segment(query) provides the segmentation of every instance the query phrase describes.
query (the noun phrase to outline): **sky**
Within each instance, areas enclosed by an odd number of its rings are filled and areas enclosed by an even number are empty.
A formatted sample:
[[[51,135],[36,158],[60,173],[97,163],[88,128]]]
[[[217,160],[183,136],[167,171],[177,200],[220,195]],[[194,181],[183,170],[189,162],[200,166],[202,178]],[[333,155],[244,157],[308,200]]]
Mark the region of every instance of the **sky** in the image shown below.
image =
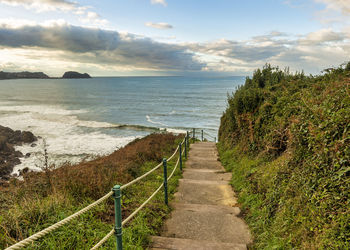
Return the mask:
[[[304,71],[311,74],[319,74],[324,68],[335,67],[350,60],[350,0],[84,0],[0,0],[0,71],[43,71],[51,76],[60,76],[66,71],[71,70],[88,73],[94,76],[136,76],[171,75],[216,76],[251,75],[254,70],[268,63],[281,68],[289,67],[291,71]]]

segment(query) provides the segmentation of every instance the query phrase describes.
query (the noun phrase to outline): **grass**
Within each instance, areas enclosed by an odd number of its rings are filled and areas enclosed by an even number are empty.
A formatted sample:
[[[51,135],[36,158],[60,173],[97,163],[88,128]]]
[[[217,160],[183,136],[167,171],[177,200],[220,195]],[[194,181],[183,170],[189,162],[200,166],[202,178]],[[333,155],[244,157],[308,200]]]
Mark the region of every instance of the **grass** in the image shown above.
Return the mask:
[[[246,83],[228,98],[228,107],[221,119],[218,148],[224,167],[233,173],[232,184],[237,191],[244,215],[254,235],[254,248],[259,249],[350,249],[350,102],[350,63],[339,68],[328,70],[325,74],[318,76],[306,76],[302,73],[292,74],[267,65],[261,70],[256,71],[252,79],[247,78]]]
[[[30,173],[24,177],[24,181],[12,180],[7,187],[1,187],[0,198],[1,202],[0,211],[0,248],[4,248],[41,230],[61,220],[88,205],[108,192],[116,184],[126,183],[150,169],[160,162],[164,156],[170,156],[183,137],[169,134],[153,134],[144,138],[133,142],[109,156],[72,166],[67,166],[45,173]],[[113,198],[110,199],[57,230],[47,235],[25,249],[89,249],[107,234],[113,228],[114,220],[114,213]],[[149,236],[159,233],[164,220],[170,214],[170,208],[165,205],[162,189],[141,212],[123,229],[123,240],[125,249],[145,249],[149,242]],[[141,181],[123,190],[122,195],[122,215],[124,219],[153,193],[163,181],[161,168]],[[168,184],[171,200],[181,174],[179,169]],[[107,249],[115,248],[115,240],[113,236],[101,247]],[[175,159],[168,164],[169,175],[176,162]]]

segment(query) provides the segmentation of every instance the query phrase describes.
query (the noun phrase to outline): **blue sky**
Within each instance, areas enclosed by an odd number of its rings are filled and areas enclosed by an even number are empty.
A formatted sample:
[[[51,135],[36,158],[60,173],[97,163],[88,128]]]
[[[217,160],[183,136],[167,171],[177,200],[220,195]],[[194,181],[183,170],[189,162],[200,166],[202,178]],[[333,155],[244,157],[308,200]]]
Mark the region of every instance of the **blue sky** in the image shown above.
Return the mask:
[[[318,73],[324,68],[338,65],[350,59],[350,1],[346,0],[204,0],[97,0],[81,1],[59,0],[0,0],[0,70],[9,71],[28,70],[35,71],[40,70],[56,76],[69,69],[87,72],[96,75],[250,75],[255,68],[263,66],[266,62],[295,70],[304,70],[309,73]]]

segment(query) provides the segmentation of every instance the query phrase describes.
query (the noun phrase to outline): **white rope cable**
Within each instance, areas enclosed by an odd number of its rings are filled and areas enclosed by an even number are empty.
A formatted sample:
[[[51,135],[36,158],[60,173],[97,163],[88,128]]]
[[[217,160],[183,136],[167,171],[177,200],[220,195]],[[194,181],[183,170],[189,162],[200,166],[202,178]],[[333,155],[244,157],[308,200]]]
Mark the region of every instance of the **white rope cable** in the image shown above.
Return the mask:
[[[105,243],[109,238],[110,237],[114,234],[115,230],[113,228],[108,234],[93,247],[92,246],[91,250],[95,250],[97,249]]]
[[[186,135],[185,137],[181,143],[182,146],[184,144],[186,140]]]
[[[164,164],[162,162],[160,163],[155,167],[141,176],[128,183],[121,186],[121,190],[124,189],[129,186],[137,182],[150,174],[156,170]],[[177,151],[178,153],[179,146],[178,146],[172,156],[171,156],[166,160],[169,161],[176,155]],[[183,141],[184,142],[185,138]]]
[[[172,156],[171,156],[166,160],[169,161],[176,155],[176,154],[179,148],[179,146],[178,146]]]
[[[111,191],[99,199],[86,207],[77,212],[62,220],[35,234],[13,245],[8,248],[5,249],[7,250],[20,249],[24,247],[34,241],[38,239],[51,232],[67,223],[75,218],[91,209],[101,203],[108,198],[113,194],[113,191]]]
[[[131,214],[122,222],[122,226],[123,226],[130,220],[145,206],[159,191],[163,186],[164,184],[163,182],[154,193],[138,208]]]
[[[173,171],[172,172],[167,179],[167,181],[169,181],[173,175],[179,163],[180,158],[178,158],[178,159],[175,166],[174,167]]]
[[[162,162],[160,163],[155,167],[141,176],[128,183],[121,186],[121,190],[124,189],[129,186],[137,182],[150,174],[156,170],[161,166],[162,166],[163,163]]]

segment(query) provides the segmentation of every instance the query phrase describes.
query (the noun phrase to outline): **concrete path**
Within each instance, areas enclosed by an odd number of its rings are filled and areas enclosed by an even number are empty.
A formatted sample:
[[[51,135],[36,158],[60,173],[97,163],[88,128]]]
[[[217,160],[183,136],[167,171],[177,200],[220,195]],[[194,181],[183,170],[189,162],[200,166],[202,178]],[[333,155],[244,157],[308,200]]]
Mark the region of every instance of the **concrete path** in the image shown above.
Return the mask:
[[[175,195],[175,201],[172,205],[174,209],[171,215],[171,218],[166,221],[164,229],[161,236],[152,237],[151,249],[195,249],[236,250],[246,249],[247,244],[251,243],[251,236],[247,226],[243,220],[239,218],[240,210],[236,205],[235,195],[231,187],[228,183],[231,177],[231,173],[225,173],[224,169],[219,161],[217,161],[217,153],[215,143],[209,142],[199,142],[191,145],[189,156],[183,176],[180,182],[178,191]]]

